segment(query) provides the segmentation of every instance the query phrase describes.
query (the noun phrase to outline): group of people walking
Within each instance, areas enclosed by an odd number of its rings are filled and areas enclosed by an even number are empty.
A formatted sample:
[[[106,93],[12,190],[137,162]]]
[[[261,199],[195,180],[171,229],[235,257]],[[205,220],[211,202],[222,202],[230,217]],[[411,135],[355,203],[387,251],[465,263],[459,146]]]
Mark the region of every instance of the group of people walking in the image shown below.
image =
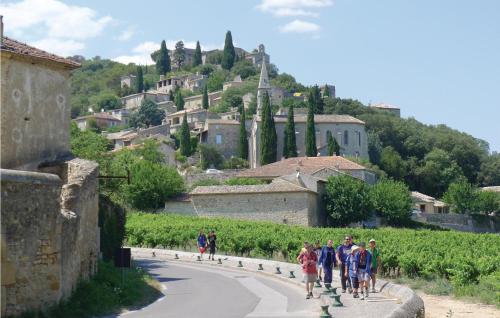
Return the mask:
[[[208,237],[205,235],[203,229],[202,232],[201,230],[197,239],[197,243],[200,254],[200,259],[203,259],[203,256],[207,249],[208,247],[209,251],[209,256],[208,260],[212,260],[213,261],[215,260],[216,242],[217,238],[215,233],[213,230],[209,232]]]
[[[321,246],[320,241],[316,241],[315,245],[305,242],[297,260],[302,265],[307,294],[306,298],[314,297],[312,293],[316,281],[319,285],[321,281],[327,284],[332,284],[333,268],[338,267],[342,291],[342,293],[351,292],[354,298],[359,298],[363,299],[369,296],[369,292],[375,292],[376,275],[381,264],[381,257],[380,252],[376,246],[376,240],[370,239],[368,249],[364,241],[357,244],[353,243],[353,239],[351,235],[344,237],[344,242],[335,249],[332,240],[328,240],[324,246]],[[371,291],[369,284],[371,280]]]

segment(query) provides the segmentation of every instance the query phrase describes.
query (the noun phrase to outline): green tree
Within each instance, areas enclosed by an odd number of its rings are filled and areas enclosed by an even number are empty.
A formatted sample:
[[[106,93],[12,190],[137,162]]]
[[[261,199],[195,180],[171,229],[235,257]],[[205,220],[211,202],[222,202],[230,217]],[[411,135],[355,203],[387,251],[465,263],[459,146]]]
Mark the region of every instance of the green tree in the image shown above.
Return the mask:
[[[152,101],[148,99],[144,99],[139,107],[138,111],[134,112],[130,117],[130,125],[133,127],[143,127],[156,126],[161,124],[165,116],[165,112],[159,108],[157,104]]]
[[[329,156],[337,155],[338,157],[340,154],[340,147],[337,141],[333,136],[330,130],[328,130],[327,133],[327,151]]]
[[[71,146],[71,150],[74,155],[80,158],[97,161],[100,163],[104,158],[106,153],[111,149],[111,145],[109,141],[103,136],[89,130],[81,131],[74,122],[72,122],[70,134],[71,134],[70,142]]]
[[[124,186],[124,193],[126,199],[131,206],[138,209],[157,209],[163,207],[167,199],[183,192],[185,188],[183,179],[178,173],[176,169],[161,164],[155,163],[145,160],[141,160],[131,166],[130,173],[131,179],[131,183]]]
[[[155,163],[161,163],[165,160],[165,155],[158,150],[159,144],[159,142],[153,139],[148,139],[146,140],[145,140],[141,147],[139,147],[136,151],[137,155],[141,157],[144,161],[145,160]]]
[[[177,68],[179,71],[185,59],[185,54],[184,45],[183,41],[178,41],[175,46],[175,48],[173,56],[174,62],[177,66]]]
[[[330,97],[331,95],[330,90],[328,84],[325,84],[324,88],[323,97]]]
[[[177,90],[175,97],[175,103],[178,111],[184,110],[184,103],[185,105],[184,99],[182,95],[181,90]]]
[[[394,150],[391,146],[384,148],[381,153],[380,163],[380,167],[390,176],[398,180],[403,180],[406,174],[406,169],[404,160],[401,157],[398,152]]]
[[[487,214],[500,212],[500,194],[496,192],[490,191],[478,191],[477,211]]]
[[[368,144],[368,151],[370,162],[371,162],[376,165],[380,164],[381,154],[383,149],[382,144],[378,135],[376,132],[369,131],[367,134]]]
[[[137,69],[136,86],[136,92],[139,93],[143,92],[144,90],[144,83],[143,72],[142,67],[138,66]]]
[[[188,113],[184,112],[183,122],[182,123],[180,131],[180,152],[182,155],[187,157],[191,155],[190,132],[187,119],[187,114]]]
[[[205,85],[203,91],[202,101],[202,105],[203,109],[207,109],[209,108],[209,104],[208,89],[207,85]]]
[[[230,31],[227,31],[225,39],[225,43],[222,56],[221,65],[223,69],[229,70],[233,67],[236,55],[235,50],[233,45],[232,36]]]
[[[400,226],[405,226],[410,220],[412,203],[408,187],[402,182],[385,179],[372,186],[370,190],[370,195],[374,209],[379,215],[384,216],[389,225]]]
[[[239,139],[239,157],[243,159],[248,160],[248,146],[249,148],[248,141],[246,128],[245,121],[245,114],[244,109],[242,112],[241,110],[240,121],[240,129],[239,134],[240,132]]]
[[[297,157],[296,135],[295,125],[294,118],[294,112],[293,105],[290,105],[288,112],[287,121],[285,126],[284,135],[283,157],[288,158]]]
[[[478,179],[479,183],[483,186],[493,186],[500,185],[500,153],[493,153],[493,154],[485,158],[481,165],[481,167],[478,175]]]
[[[315,108],[313,94],[311,91],[309,94],[308,107],[308,111],[306,127],[306,156],[313,157],[317,156],[316,137],[315,125],[314,120],[314,106]]]
[[[165,75],[169,72],[171,71],[170,59],[168,49],[167,49],[165,40],[164,39],[161,43],[161,47],[158,54],[155,58],[151,57],[156,61],[156,68],[157,72],[161,75]]]
[[[212,168],[221,169],[223,166],[224,162],[224,158],[220,152],[213,146],[204,144],[200,144],[199,146],[200,154],[200,164],[203,170],[204,169]]]
[[[464,181],[455,183],[451,183],[448,188],[443,197],[444,201],[448,203],[451,207],[453,212],[460,213],[473,213],[477,212],[478,192],[476,188],[469,183]]]
[[[314,85],[311,89],[312,94],[309,94],[309,98],[311,98],[313,102],[313,108],[314,114],[323,114],[324,112],[324,101],[322,97],[321,96],[321,92],[318,86],[319,85]]]
[[[326,191],[325,200],[326,210],[333,223],[334,226],[345,226],[350,223],[357,222],[364,220],[369,216],[372,207],[368,185],[362,181],[346,175],[339,175],[341,176],[329,177],[326,186]]]
[[[193,67],[195,67],[202,64],[202,54],[200,44],[197,40],[196,47],[193,58]]]
[[[263,105],[261,122],[260,143],[259,147],[260,157],[260,164],[265,165],[271,163],[276,162],[277,156],[277,136],[274,119],[271,110],[270,100],[267,91],[263,98]]]
[[[224,70],[219,70],[214,72],[213,72],[208,79],[207,84],[209,93],[210,92],[212,92],[222,90],[224,82],[227,80],[227,76],[228,72]]]

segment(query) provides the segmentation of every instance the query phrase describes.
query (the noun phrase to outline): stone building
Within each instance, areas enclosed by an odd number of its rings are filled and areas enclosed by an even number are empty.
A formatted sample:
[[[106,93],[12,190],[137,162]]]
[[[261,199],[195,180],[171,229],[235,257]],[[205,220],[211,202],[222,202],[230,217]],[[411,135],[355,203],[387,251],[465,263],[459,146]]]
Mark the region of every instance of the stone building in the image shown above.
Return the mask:
[[[251,61],[254,66],[262,67],[260,66],[263,64],[269,64],[270,62],[270,57],[265,51],[265,46],[261,43],[258,48],[252,52],[248,53],[246,53],[245,58],[245,60]]]
[[[122,90],[124,87],[133,88],[135,84],[136,76],[131,74],[128,75],[122,76],[121,75],[120,81]]]
[[[208,76],[202,74],[196,73],[198,74],[189,74],[178,76],[172,76],[167,78],[166,79],[164,75],[160,75],[160,80],[156,84],[156,91],[167,94],[180,88],[187,89],[193,92],[201,92],[207,83],[208,79]]]
[[[158,104],[162,102],[169,101],[170,99],[169,95],[165,93],[160,92],[148,91],[149,92],[144,92],[121,97],[120,100],[123,106],[127,109],[137,109],[145,99],[150,100]]]
[[[239,141],[239,122],[235,120],[210,119],[206,120],[200,139],[201,143],[209,144],[215,147],[224,157],[229,158],[232,156],[238,156],[237,152]]]
[[[52,305],[68,297],[80,281],[85,280],[95,273],[99,254],[98,201],[98,167],[96,163],[72,157],[70,149],[70,72],[79,67],[79,64],[35,48],[2,35],[0,47],[1,53],[1,204],[1,316],[15,316],[27,311],[36,311]]]
[[[244,84],[240,75],[238,75],[231,81],[225,82],[223,85],[223,91],[225,91],[230,88],[237,88],[242,86]]]
[[[443,202],[432,197],[416,191],[411,191],[411,198],[414,206],[414,210],[426,213],[450,213],[449,205]]]
[[[320,87],[320,92],[322,97],[324,97],[325,92],[325,88],[328,87],[329,93],[331,98],[336,98],[336,89],[335,85],[331,85],[327,84]]]
[[[379,103],[374,105],[370,105],[368,106],[378,110],[387,112],[395,115],[398,117],[400,117],[400,108],[396,106],[385,103]]]
[[[99,129],[103,130],[123,124],[121,120],[118,118],[105,112],[100,113],[95,113],[90,115],[77,117],[77,118],[73,120],[77,125],[79,129],[83,131],[87,129],[92,121],[94,121]]]
[[[170,130],[172,134],[176,133],[181,127],[184,116],[185,112],[187,116],[188,123],[190,130],[197,132],[203,130],[206,120],[211,118],[218,119],[219,117],[217,114],[209,112],[208,110],[202,109],[194,109],[190,110],[184,110],[180,111],[167,115],[167,121],[170,126]]]
[[[184,98],[184,103],[185,101],[184,108],[187,110],[191,110],[198,109],[202,108],[202,101],[203,95],[201,94]],[[216,91],[214,92],[208,93],[208,101],[209,107],[215,106],[222,95],[222,91]]]

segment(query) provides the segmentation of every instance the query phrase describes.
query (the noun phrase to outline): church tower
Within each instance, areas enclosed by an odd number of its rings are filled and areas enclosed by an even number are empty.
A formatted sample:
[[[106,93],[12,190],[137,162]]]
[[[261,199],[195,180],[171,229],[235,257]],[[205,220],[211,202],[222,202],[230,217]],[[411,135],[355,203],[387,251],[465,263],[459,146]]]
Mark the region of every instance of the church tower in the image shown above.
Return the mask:
[[[263,103],[263,99],[266,91],[270,97],[271,93],[271,87],[269,81],[267,69],[266,64],[267,63],[263,62],[261,68],[260,78],[258,87],[257,96],[257,113],[260,117],[262,111]]]

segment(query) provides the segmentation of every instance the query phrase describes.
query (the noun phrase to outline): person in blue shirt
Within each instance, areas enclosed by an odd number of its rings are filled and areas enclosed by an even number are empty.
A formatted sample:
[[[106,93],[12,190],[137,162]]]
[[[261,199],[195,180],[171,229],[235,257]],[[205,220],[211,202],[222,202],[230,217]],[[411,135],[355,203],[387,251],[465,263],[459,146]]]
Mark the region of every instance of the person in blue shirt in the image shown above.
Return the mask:
[[[200,254],[201,259],[203,259],[203,254],[205,253],[207,246],[207,238],[203,230],[201,230],[197,239],[197,243]]]
[[[343,244],[337,247],[336,255],[337,263],[339,267],[339,271],[342,289],[342,293],[345,293],[347,285],[349,286],[349,293],[352,293],[352,285],[350,281],[349,277],[346,273],[347,266],[347,257],[351,254],[352,242],[350,237],[346,236]]]
[[[322,247],[318,263],[320,264],[323,270],[324,276],[324,283],[328,283],[331,284],[332,280],[332,273],[333,267],[336,267],[336,259],[335,250],[333,247],[333,240],[328,240],[326,245]]]
[[[372,264],[370,252],[366,250],[365,242],[360,242],[358,251],[355,256],[355,260],[357,272],[357,278],[360,284],[361,290],[361,295],[362,293],[361,300],[369,296],[368,291],[369,283],[371,272],[371,264]]]

